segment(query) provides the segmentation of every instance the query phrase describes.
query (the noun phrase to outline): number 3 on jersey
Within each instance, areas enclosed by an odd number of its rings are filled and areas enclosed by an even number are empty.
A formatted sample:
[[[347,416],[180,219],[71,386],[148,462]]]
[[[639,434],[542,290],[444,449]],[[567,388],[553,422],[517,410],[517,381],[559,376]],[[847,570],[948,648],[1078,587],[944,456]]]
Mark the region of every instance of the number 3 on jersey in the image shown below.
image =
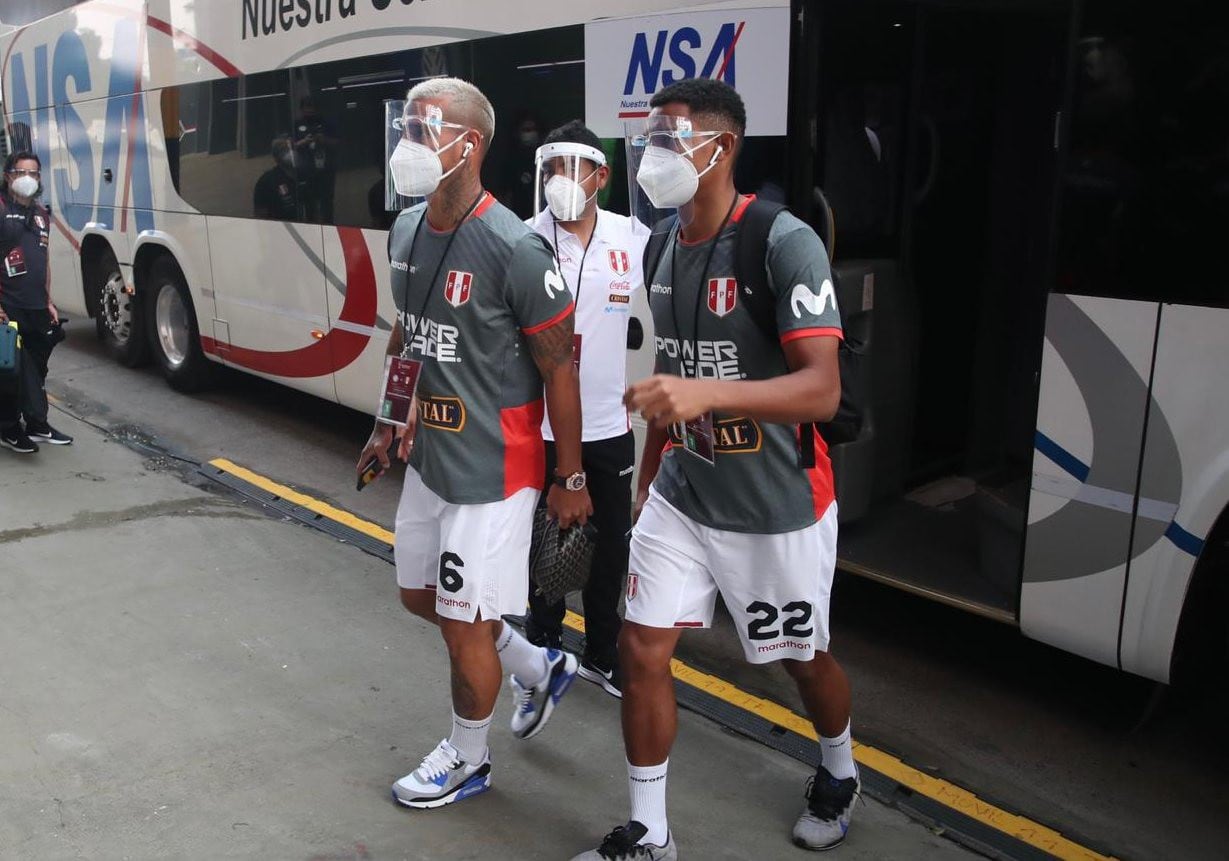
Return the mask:
[[[748,622],[748,636],[750,640],[768,640],[783,636],[803,639],[812,636],[814,629],[810,624],[813,613],[812,603],[801,601],[790,602],[778,609],[765,601],[755,601],[747,606],[746,611],[759,617]],[[775,625],[782,613],[787,616],[779,630]]]
[[[463,577],[459,569],[463,568],[465,563],[460,555],[450,552],[443,552],[440,557],[438,576],[438,583],[446,592],[457,593],[464,585]]]

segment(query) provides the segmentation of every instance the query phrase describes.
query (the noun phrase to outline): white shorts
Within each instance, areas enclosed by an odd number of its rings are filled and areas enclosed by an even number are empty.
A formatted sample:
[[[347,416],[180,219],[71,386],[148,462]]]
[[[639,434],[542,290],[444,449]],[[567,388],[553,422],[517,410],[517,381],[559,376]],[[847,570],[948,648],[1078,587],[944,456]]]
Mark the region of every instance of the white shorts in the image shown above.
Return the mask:
[[[654,628],[710,628],[716,599],[719,591],[735,623],[748,661],[757,664],[783,659],[809,660],[829,647],[829,602],[836,558],[837,507],[834,502],[817,522],[800,530],[777,534],[738,533],[704,526],[685,516],[652,489],[632,535],[627,592],[626,620]]]
[[[540,491],[526,487],[504,500],[481,504],[455,504],[446,502],[425,485],[416,470],[408,467],[396,517],[394,550],[398,585],[404,589],[428,589],[436,592],[436,612],[441,616],[462,621],[495,620],[506,614],[525,614],[528,596],[528,562],[533,516]]]

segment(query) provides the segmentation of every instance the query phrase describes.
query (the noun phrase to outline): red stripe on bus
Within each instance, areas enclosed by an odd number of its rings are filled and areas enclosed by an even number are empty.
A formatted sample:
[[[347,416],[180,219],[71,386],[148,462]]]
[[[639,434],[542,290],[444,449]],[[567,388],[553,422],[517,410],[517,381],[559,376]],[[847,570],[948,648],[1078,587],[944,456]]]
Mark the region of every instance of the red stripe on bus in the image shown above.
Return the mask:
[[[191,50],[229,77],[239,77],[242,73],[239,68],[193,36],[173,26],[167,21],[148,15],[147,19],[149,26],[169,36],[176,42]]]
[[[371,336],[332,327],[324,337],[304,347],[288,351],[263,351],[232,345],[219,344],[214,339],[201,335],[202,350],[248,370],[289,378],[303,378],[321,376],[336,372],[354,362],[368,345]],[[373,326],[376,320],[377,300],[374,267],[361,228],[339,227],[338,232],[345,258],[347,290],[339,320],[365,327]]]

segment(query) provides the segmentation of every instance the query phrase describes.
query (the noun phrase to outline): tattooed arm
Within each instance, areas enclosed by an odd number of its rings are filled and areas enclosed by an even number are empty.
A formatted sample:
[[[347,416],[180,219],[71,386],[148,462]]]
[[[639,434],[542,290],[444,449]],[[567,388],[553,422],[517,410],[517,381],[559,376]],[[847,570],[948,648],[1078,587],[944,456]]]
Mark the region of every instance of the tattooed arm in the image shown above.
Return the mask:
[[[530,352],[543,379],[546,402],[555,439],[557,457],[556,476],[567,476],[582,470],[581,445],[582,419],[578,372],[573,360],[574,313],[569,313],[563,319],[547,328],[527,336]],[[584,523],[593,511],[587,488],[580,491],[568,491],[552,483],[547,494],[548,511],[565,528],[576,522]]]

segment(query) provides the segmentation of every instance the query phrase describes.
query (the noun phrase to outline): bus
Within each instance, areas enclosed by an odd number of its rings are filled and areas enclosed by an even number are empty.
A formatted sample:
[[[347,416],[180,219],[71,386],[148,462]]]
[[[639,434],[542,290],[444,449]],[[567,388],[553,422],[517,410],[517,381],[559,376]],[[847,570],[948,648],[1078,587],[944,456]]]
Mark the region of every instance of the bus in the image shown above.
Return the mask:
[[[174,387],[194,390],[219,363],[364,411],[372,410],[393,309],[386,254],[385,106],[422,78],[453,74],[473,81],[493,99],[499,127],[485,169],[486,186],[525,217],[532,204],[532,150],[548,128],[580,116],[605,140],[615,169],[626,174],[622,123],[644,115],[653,91],[685,76],[721,77],[744,93],[750,112],[737,183],[818,224],[829,206],[836,226],[832,257],[846,332],[862,349],[864,421],[856,437],[830,445],[840,504],[842,569],[1015,626],[1027,636],[1137,675],[1166,682],[1185,653],[1229,652],[1222,618],[1229,610],[1229,254],[1229,34],[1211,2],[1123,0],[573,0],[569,3],[417,0],[60,0],[0,2],[4,121],[8,144],[39,153],[53,221],[54,300],[70,314],[88,315],[118,363],[156,362]],[[651,331],[627,352],[633,379],[651,367]],[[627,186],[615,181],[605,206],[627,211]]]

